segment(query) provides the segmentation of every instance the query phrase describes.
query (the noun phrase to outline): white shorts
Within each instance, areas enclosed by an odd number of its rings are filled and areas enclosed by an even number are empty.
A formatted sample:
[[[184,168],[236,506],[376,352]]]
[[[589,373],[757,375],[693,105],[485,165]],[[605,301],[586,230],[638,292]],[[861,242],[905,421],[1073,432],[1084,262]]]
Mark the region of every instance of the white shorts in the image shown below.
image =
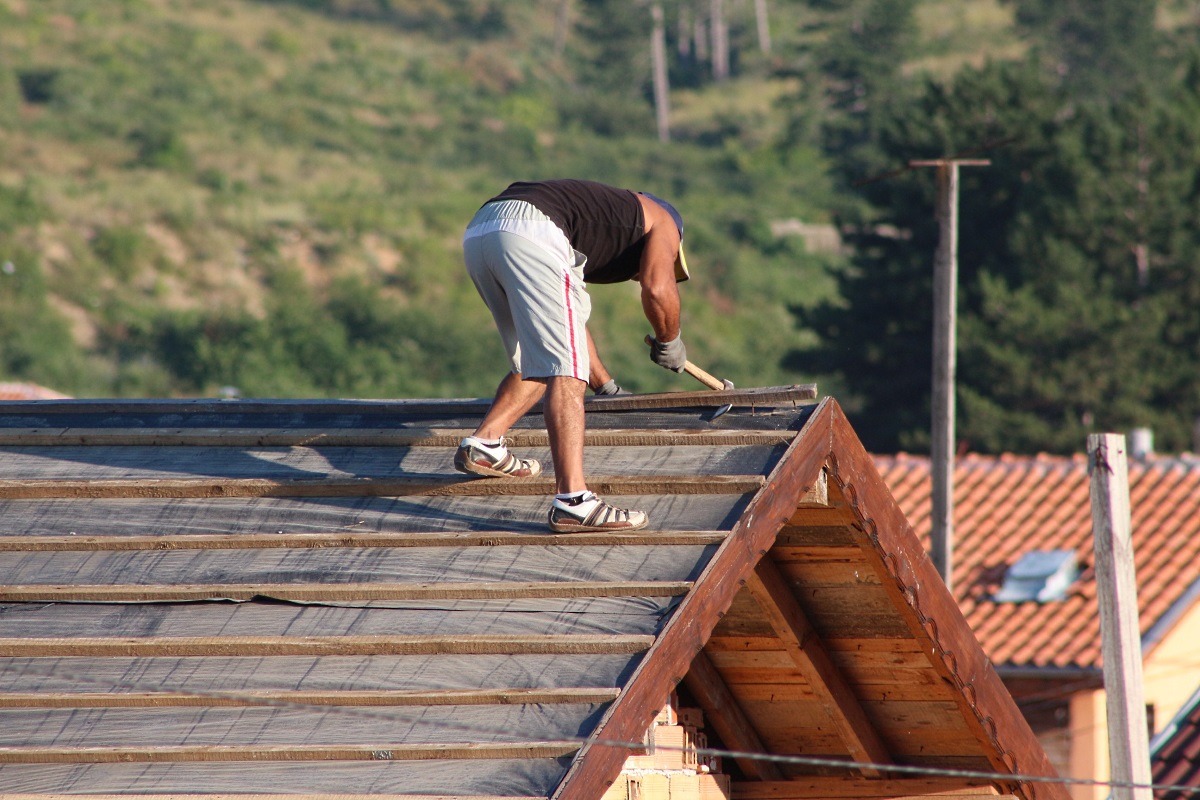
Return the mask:
[[[487,204],[473,218],[465,233],[463,243],[467,271],[494,318],[514,371],[527,379],[566,376],[588,381],[590,367],[586,339],[586,325],[592,306],[582,278],[587,257],[573,249],[562,230],[535,206],[523,201],[500,201]]]

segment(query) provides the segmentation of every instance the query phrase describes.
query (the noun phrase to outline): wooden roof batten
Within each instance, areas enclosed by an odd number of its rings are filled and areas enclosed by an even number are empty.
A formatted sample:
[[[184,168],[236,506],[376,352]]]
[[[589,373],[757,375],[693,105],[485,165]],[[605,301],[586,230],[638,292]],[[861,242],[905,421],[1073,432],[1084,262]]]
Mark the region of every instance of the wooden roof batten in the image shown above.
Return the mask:
[[[423,796],[524,796],[596,800],[613,784],[676,686],[696,704],[734,771],[731,800],[798,800],[1011,795],[1026,800],[1064,800],[1063,787],[1004,775],[1053,776],[1053,770],[954,605],[835,400],[796,406],[808,390],[789,388],[665,398],[589,399],[589,445],[601,491],[660,505],[661,529],[630,534],[549,535],[542,530],[544,482],[454,477],[445,453],[487,406],[473,401],[183,403],[84,403],[1,409],[0,443],[41,479],[24,480],[21,466],[0,467],[0,504],[11,524],[0,535],[0,561],[19,570],[0,597],[25,611],[0,622],[0,655],[18,665],[0,693],[0,717],[48,730],[55,721],[164,713],[177,737],[109,741],[41,735],[24,746],[0,746],[0,786],[7,767],[92,765],[111,783],[73,785],[99,797],[122,776],[121,764],[144,765],[157,797],[177,796],[205,764],[219,772],[209,794],[247,798],[308,786],[308,797],[325,796],[369,773],[376,797]],[[761,653],[781,662],[783,710],[804,705],[803,740],[781,736],[771,688],[756,689],[734,661]],[[414,709],[413,738],[373,720],[367,740],[320,709]],[[277,710],[306,715],[326,730],[298,737],[277,725],[269,736],[239,739],[238,714],[252,723]],[[934,774],[908,778],[900,766],[951,764],[988,764],[996,776],[966,779]],[[403,775],[435,760],[463,763],[464,778],[415,786]],[[842,631],[839,621],[860,592],[880,621],[872,632]],[[547,446],[536,419],[514,432],[526,448]],[[201,741],[190,720],[228,727],[228,740]],[[895,691],[867,673],[887,673],[894,662],[910,684]],[[477,670],[492,682],[436,672],[449,663]],[[820,755],[830,765],[811,769],[774,756]],[[183,659],[195,681],[153,683],[176,674]],[[319,448],[396,449],[370,457]],[[714,420],[705,412],[730,400],[743,404]],[[537,723],[508,726],[505,706]],[[144,684],[120,685],[126,674],[145,675]],[[257,778],[224,767],[251,763]],[[448,613],[436,623],[422,618],[425,609]],[[100,683],[72,683],[72,674],[90,674]],[[729,651],[745,630],[746,654]]]

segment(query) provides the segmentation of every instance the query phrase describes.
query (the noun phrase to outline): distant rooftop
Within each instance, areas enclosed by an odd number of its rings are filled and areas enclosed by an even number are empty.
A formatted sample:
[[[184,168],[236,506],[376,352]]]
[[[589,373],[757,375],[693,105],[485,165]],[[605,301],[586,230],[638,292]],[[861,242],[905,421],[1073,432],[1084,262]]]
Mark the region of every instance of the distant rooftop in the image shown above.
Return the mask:
[[[21,382],[0,382],[0,400],[16,400],[20,401],[52,399],[69,399],[69,396],[33,383]]]
[[[997,666],[1099,668],[1102,664],[1093,562],[1092,524],[1086,456],[967,455],[956,461],[953,593],[973,630]],[[1200,456],[1187,455],[1128,461],[1133,531],[1143,645],[1151,649],[1200,594]],[[1074,554],[1080,572],[1055,602],[996,602],[1005,578],[1021,559],[1036,552],[1068,551]],[[910,523],[927,546],[931,528],[931,477],[928,457],[901,454],[875,457],[876,464]]]

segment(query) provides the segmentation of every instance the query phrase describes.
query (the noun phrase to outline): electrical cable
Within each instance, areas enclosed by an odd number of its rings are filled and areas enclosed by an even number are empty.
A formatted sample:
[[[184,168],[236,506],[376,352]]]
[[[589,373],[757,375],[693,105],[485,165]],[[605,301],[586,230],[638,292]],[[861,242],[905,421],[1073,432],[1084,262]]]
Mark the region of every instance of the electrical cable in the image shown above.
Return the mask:
[[[1176,792],[1200,796],[1200,787],[1171,784],[1152,784],[1043,776],[873,762],[854,762],[828,757],[758,753],[717,748],[685,748],[655,745],[655,750],[667,752],[686,752],[711,757],[768,762],[773,764],[848,770],[866,769],[926,777],[958,778],[1006,783],[1035,783],[1135,789],[1148,789],[1155,792]],[[135,681],[102,681],[77,673],[59,670],[40,672],[27,663],[24,670],[81,684],[93,684],[151,693],[175,694],[218,700],[234,700],[244,705],[296,709],[412,724],[420,721],[391,707],[387,709],[316,704],[231,692],[164,689],[161,685],[148,686]],[[583,745],[614,747],[636,752],[646,749],[646,743],[567,735],[558,740]],[[481,725],[443,720],[431,724],[431,728],[474,734],[503,735],[513,732]]]

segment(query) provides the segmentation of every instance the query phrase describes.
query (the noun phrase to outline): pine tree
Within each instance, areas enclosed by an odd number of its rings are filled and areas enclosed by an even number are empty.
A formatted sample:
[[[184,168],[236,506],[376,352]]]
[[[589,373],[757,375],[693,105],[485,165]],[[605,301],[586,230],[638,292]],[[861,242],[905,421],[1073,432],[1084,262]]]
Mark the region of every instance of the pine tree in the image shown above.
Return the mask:
[[[1164,449],[1188,447],[1192,421],[1200,412],[1200,321],[1200,237],[1192,224],[1200,197],[1200,167],[1193,158],[1200,141],[1200,85],[1190,77],[1165,97],[1142,88],[1111,104],[1078,103],[1029,66],[995,66],[963,74],[950,89],[930,85],[919,102],[890,109],[876,143],[894,164],[963,151],[990,142],[1013,140],[989,153],[991,168],[963,171],[960,199],[958,433],[973,450],[1075,452],[1082,448],[1087,432],[1151,425]],[[907,173],[868,185],[862,191],[881,216],[859,221],[854,270],[842,278],[843,307],[827,306],[803,317],[825,340],[815,351],[793,354],[794,363],[836,368],[849,388],[858,413],[855,424],[870,448],[925,448],[929,423],[932,255],[937,244],[932,181],[926,173]]]

